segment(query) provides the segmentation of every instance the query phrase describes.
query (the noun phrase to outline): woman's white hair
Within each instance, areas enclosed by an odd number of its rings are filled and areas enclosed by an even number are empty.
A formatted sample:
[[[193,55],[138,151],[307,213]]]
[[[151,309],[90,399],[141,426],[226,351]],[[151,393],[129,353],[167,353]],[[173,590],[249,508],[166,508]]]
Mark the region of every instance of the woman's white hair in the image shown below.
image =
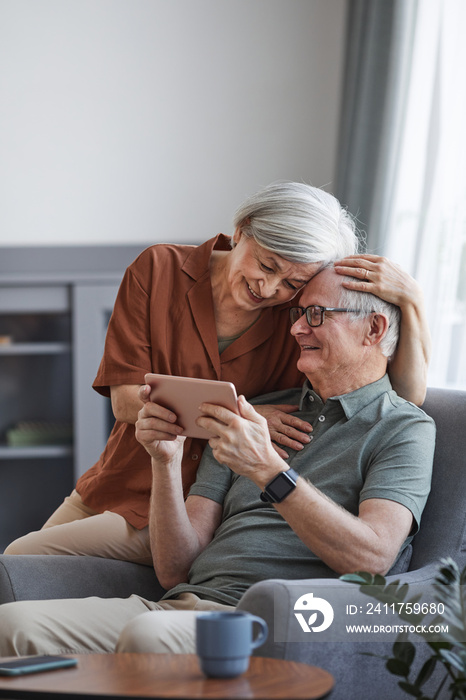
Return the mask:
[[[369,315],[374,312],[386,315],[388,319],[389,325],[387,332],[380,342],[380,349],[383,355],[389,358],[395,353],[399,337],[401,312],[398,306],[387,302],[376,296],[370,293],[351,290],[346,288],[342,288],[340,296],[339,303],[342,308],[349,308],[357,310],[357,314],[347,314],[353,322]],[[345,277],[349,281],[355,281],[350,277]],[[341,279],[345,279],[344,275]]]
[[[359,241],[354,220],[334,196],[322,190],[303,183],[291,182],[273,183],[248,198],[238,209],[234,218],[235,229],[239,228],[246,237],[252,237],[261,246],[292,262],[310,263],[319,262],[328,263],[358,253]]]

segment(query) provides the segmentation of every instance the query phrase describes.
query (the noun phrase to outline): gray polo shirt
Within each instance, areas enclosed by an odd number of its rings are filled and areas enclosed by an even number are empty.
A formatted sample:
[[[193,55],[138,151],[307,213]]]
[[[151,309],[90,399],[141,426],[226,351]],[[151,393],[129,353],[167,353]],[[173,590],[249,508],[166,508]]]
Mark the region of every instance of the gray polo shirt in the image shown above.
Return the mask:
[[[311,442],[300,451],[289,450],[288,464],[331,499],[356,516],[362,500],[372,498],[388,499],[402,504],[412,512],[415,522],[414,530],[403,546],[408,544],[419,525],[421,516],[430,488],[435,438],[435,426],[433,420],[417,407],[399,397],[392,389],[387,374],[382,379],[346,395],[330,398],[324,403],[306,381],[303,388],[276,392],[253,400],[255,404],[295,404],[301,406],[296,415],[312,424]],[[222,521],[212,541],[194,562],[189,573],[189,584],[179,584],[165,596],[174,597],[183,591],[190,591],[210,600],[235,605],[246,590],[255,582],[269,578],[298,579],[338,576],[306,547],[274,507],[260,500],[260,490],[251,480],[236,474],[213,458],[211,450],[207,447],[202,458],[195,484],[191,487],[190,494],[206,497],[223,505]]]

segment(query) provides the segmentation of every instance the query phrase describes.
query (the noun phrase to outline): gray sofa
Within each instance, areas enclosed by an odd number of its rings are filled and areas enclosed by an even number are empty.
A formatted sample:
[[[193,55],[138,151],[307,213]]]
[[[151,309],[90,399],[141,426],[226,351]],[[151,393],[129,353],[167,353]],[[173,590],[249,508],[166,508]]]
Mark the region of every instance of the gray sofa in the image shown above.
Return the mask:
[[[466,512],[466,392],[429,388],[424,408],[434,419],[437,425],[437,437],[432,488],[423,517],[420,531],[414,540],[410,555],[397,565],[404,573],[390,575],[389,580],[399,579],[410,583],[413,591],[425,590],[432,581],[440,558],[450,555],[460,566],[466,565],[466,541],[465,534]],[[329,670],[335,676],[335,687],[331,694],[332,700],[394,700],[408,697],[397,688],[397,679],[386,671],[383,661],[363,654],[368,651],[383,655],[390,654],[392,642],[306,641],[291,641],[281,632],[280,640],[276,641],[276,629],[279,624],[281,630],[294,620],[294,605],[296,601],[296,582],[281,580],[268,580],[254,585],[244,596],[239,607],[259,615],[268,621],[270,632],[268,641],[255,652],[260,655],[306,662]],[[0,603],[18,600],[88,596],[125,597],[133,593],[157,600],[162,591],[151,568],[135,564],[89,557],[43,556],[0,556]],[[351,587],[351,602],[359,601],[365,606],[368,599],[352,584],[321,579],[298,583],[300,587],[308,585],[316,597],[325,593],[329,586]],[[418,670],[428,655],[427,645],[418,642],[415,666]],[[438,667],[425,691],[437,684],[442,670]],[[445,689],[441,698],[449,697]]]

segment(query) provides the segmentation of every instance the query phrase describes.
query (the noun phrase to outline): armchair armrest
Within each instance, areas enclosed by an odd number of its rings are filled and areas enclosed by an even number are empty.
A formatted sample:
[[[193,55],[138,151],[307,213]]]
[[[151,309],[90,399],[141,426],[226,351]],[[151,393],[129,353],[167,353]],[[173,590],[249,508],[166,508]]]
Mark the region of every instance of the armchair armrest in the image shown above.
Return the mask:
[[[259,616],[267,622],[269,634],[266,642],[255,650],[255,655],[296,661],[321,667],[332,673],[335,679],[335,686],[332,692],[332,700],[357,700],[376,697],[380,700],[405,700],[406,695],[397,685],[398,679],[387,671],[384,660],[375,658],[392,655],[393,637],[386,641],[381,637],[368,641],[356,641],[350,637],[321,642],[318,632],[309,631],[309,635],[296,633],[297,622],[294,613],[294,607],[297,600],[304,592],[312,592],[314,597],[333,600],[329,592],[341,589],[342,599],[364,611],[370,598],[359,590],[359,586],[334,579],[291,580],[271,579],[254,584],[243,596],[237,608]],[[428,594],[438,568],[433,564],[415,571],[385,577],[387,582],[399,580],[410,584],[408,598],[420,592]],[[430,654],[426,643],[411,635],[416,647],[416,660],[413,666],[417,673]],[[438,667],[425,687],[424,693],[437,687],[443,674]],[[351,621],[355,624],[377,622],[357,613]],[[309,618],[309,614],[304,613],[305,619]],[[400,621],[396,615],[395,624]]]
[[[20,600],[54,599],[61,598],[80,598],[89,596],[110,597],[128,597],[133,593],[151,600],[158,600],[165,592],[158,582],[152,567],[126,562],[95,557],[79,556],[25,555],[0,555],[0,604]]]

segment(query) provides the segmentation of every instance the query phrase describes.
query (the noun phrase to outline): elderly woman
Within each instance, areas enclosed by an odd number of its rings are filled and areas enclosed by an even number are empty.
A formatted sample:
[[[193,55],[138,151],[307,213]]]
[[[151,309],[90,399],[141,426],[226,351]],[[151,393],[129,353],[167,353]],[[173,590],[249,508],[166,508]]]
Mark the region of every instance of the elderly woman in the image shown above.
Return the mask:
[[[134,425],[142,405],[139,392],[148,372],[231,381],[246,398],[300,385],[304,379],[296,368],[299,348],[290,333],[289,318],[290,303],[322,265],[334,261],[338,271],[354,279],[344,284],[355,290],[369,291],[400,307],[402,316],[400,341],[389,370],[394,388],[404,397],[419,404],[424,398],[429,341],[422,303],[422,295],[416,283],[394,265],[376,256],[357,256],[358,241],[352,219],[331,194],[304,184],[289,182],[270,185],[247,200],[235,214],[233,239],[221,234],[199,246],[159,244],[146,249],[129,267],[123,279],[108,329],[103,359],[93,386],[101,395],[110,396],[116,421],[105,448],[97,463],[80,478],[73,492],[38,532],[33,532],[9,545],[5,554],[87,554],[152,564],[147,525],[151,483],[150,457],[135,438]],[[280,445],[299,449],[308,441],[312,426],[290,415],[296,406],[262,406],[256,408],[267,418],[271,436],[280,452]],[[187,438],[184,444],[182,471],[185,495],[193,482],[205,442]]]

